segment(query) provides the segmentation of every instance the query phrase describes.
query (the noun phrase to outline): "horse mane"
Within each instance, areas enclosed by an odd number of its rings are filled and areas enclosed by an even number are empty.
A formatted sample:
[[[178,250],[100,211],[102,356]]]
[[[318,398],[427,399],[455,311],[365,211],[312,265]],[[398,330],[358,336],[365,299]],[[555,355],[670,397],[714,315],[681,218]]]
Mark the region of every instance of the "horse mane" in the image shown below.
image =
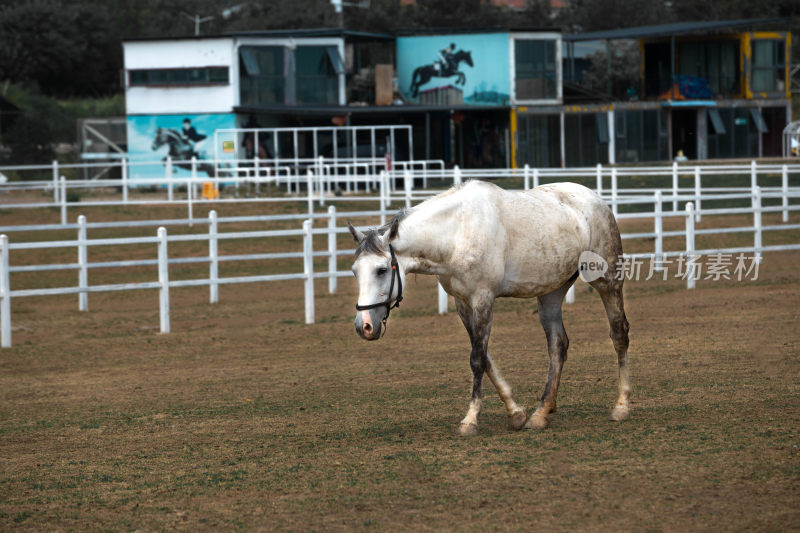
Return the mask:
[[[460,190],[463,184],[452,187],[412,208],[404,208],[397,212],[388,222],[377,228],[368,230],[364,232],[365,236],[363,240],[359,243],[355,251],[355,258],[357,258],[363,253],[383,255],[388,251],[382,247],[380,239],[389,229],[395,221],[401,222],[409,216],[413,210],[439,199],[447,197]]]

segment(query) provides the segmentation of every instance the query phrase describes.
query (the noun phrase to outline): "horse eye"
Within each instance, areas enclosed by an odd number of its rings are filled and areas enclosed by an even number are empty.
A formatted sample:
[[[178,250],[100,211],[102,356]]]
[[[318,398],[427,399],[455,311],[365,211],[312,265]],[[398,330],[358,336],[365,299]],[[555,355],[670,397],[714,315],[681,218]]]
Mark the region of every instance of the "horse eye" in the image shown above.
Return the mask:
[[[382,276],[386,274],[388,268],[382,267],[377,270],[377,274],[378,276]]]

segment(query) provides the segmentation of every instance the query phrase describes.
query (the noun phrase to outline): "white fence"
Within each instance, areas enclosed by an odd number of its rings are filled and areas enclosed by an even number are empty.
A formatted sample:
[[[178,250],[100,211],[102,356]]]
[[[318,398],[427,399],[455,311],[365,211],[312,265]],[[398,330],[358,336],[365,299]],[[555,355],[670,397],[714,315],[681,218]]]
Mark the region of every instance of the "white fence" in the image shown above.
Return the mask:
[[[201,180],[188,181],[189,218],[176,220],[109,222],[88,223],[82,215],[76,224],[66,224],[65,180],[59,180],[58,205],[61,209],[63,224],[0,226],[0,233],[68,229],[77,231],[76,240],[40,242],[10,242],[6,234],[0,235],[0,346],[11,346],[11,298],[78,293],[78,310],[87,310],[89,293],[158,288],[160,296],[161,332],[169,332],[169,289],[178,287],[209,286],[209,301],[217,303],[220,284],[305,280],[305,322],[314,323],[314,279],[328,278],[330,292],[336,292],[337,278],[351,276],[350,271],[337,271],[337,258],[353,251],[336,249],[336,234],[348,231],[337,226],[337,211],[332,205],[323,213],[315,212],[315,203],[326,204],[332,181],[309,170],[305,176],[306,194],[298,200],[307,202],[308,212],[301,214],[218,218],[213,210],[207,219],[192,218],[192,190]],[[597,190],[608,200],[618,218],[652,218],[654,231],[623,234],[622,239],[653,239],[653,253],[626,254],[627,258],[649,258],[659,263],[679,254],[700,256],[721,253],[753,253],[758,259],[763,252],[800,249],[800,244],[763,246],[763,233],[800,229],[800,224],[788,224],[789,213],[799,209],[800,187],[789,187],[788,174],[800,170],[789,165],[758,166],[754,164],[736,167],[736,172],[750,175],[749,187],[702,187],[702,176],[733,172],[730,167],[672,167],[666,170],[672,178],[672,187],[665,190],[644,188],[620,189],[617,180],[623,174],[665,176],[663,167],[628,169],[606,168],[582,169],[583,176],[595,176]],[[353,178],[353,183],[370,183],[379,194],[353,197],[353,201],[379,203],[376,211],[353,211],[345,213],[349,218],[380,217],[382,224],[391,211],[391,203],[399,201],[409,206],[438,192],[414,189],[414,179],[420,173],[409,168],[403,171],[403,191],[392,191],[392,177],[386,172]],[[219,278],[219,262],[291,258],[303,259],[303,272],[254,276]],[[274,253],[221,256],[218,252],[218,241],[228,239],[266,239],[303,235],[303,249]],[[42,289],[13,289],[10,273],[76,269],[78,273],[76,286]],[[137,266],[157,266],[158,278],[151,282],[89,285],[89,269]],[[102,246],[122,246],[132,244],[156,245],[158,254],[154,259],[132,261],[87,262],[87,248]],[[11,251],[75,247],[78,259],[76,263],[16,266],[10,263]],[[698,235],[752,232],[753,245],[744,247],[697,250],[694,242]],[[219,232],[219,224],[249,222],[270,222],[305,219],[302,229],[225,232]],[[88,229],[159,226],[155,236],[102,239],[87,239]],[[704,215],[752,215],[752,224],[746,226],[696,229],[695,224]],[[189,280],[169,280],[169,264],[208,263],[208,277]],[[168,257],[169,242],[207,241],[209,255],[200,257]],[[563,179],[563,171],[524,168],[520,171],[524,187],[536,186],[546,179]],[[462,171],[457,168],[447,172],[456,185],[466,178],[508,177],[497,171]],[[166,226],[190,226],[208,224],[208,233],[203,235],[168,235]],[[767,173],[780,174],[780,186],[759,187],[758,175]],[[663,221],[671,216],[685,219],[684,230],[663,231]],[[741,207],[702,208],[713,201],[749,201],[749,205]],[[679,250],[664,250],[664,238],[683,237],[686,246]],[[328,250],[313,251],[313,235],[328,235]],[[782,224],[762,225],[762,213],[782,213]],[[314,258],[328,257],[328,271],[314,272]],[[439,287],[439,313],[447,312],[447,294]],[[693,187],[678,187],[678,177],[689,174],[693,180]],[[311,228],[313,219],[327,219],[326,228]],[[689,275],[686,279],[688,289],[694,287],[695,279]],[[763,205],[763,199],[772,199],[775,205]],[[567,302],[575,297],[571,290]],[[574,177],[577,169],[569,169]],[[687,209],[678,209],[683,202]]]

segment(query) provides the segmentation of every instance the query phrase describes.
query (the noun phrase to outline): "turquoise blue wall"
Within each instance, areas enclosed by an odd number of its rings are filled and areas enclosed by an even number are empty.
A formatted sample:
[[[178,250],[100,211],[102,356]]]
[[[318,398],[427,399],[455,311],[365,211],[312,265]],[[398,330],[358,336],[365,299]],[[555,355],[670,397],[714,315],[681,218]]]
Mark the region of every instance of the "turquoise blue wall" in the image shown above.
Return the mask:
[[[509,61],[509,41],[510,37],[508,33],[489,33],[487,34],[461,34],[426,36],[399,37],[396,42],[397,52],[397,72],[400,91],[413,102],[418,103],[420,98],[412,98],[410,89],[415,69],[433,64],[439,55],[439,51],[454,43],[456,51],[463,50],[470,52],[474,65],[471,67],[462,61],[457,69],[465,75],[465,85],[456,85],[457,76],[434,77],[418,89],[422,91],[439,87],[454,86],[463,91],[464,104],[508,106],[510,92],[509,85],[510,70]]]

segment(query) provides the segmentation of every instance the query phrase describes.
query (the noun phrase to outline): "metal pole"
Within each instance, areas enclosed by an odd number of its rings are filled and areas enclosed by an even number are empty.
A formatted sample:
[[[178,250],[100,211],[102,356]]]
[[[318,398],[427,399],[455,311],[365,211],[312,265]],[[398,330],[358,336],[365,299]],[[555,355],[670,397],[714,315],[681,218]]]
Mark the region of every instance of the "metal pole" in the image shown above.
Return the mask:
[[[128,171],[129,171],[127,158],[123,158],[121,161],[121,175],[122,183],[123,203],[127,205],[129,198]]]
[[[694,185],[696,212],[695,222],[701,222],[701,216],[702,216],[700,212],[702,208],[701,203],[701,170],[699,166],[695,166],[694,173]]]
[[[210,303],[218,303],[218,266],[219,262],[218,249],[218,225],[217,214],[215,210],[211,210],[209,213],[209,277],[209,292]]]
[[[525,190],[529,190],[530,188],[530,169],[529,164],[525,164],[524,166],[523,173],[524,178],[523,189]]]
[[[173,179],[172,164],[172,160],[171,156],[167,156],[165,166],[165,170],[168,187],[168,201],[171,202],[173,201]]]
[[[53,192],[53,200],[54,204],[59,204],[59,166],[58,161],[54,160],[52,162],[52,170]]]
[[[329,293],[333,294],[337,292],[337,284],[338,278],[336,277],[337,267],[337,244],[336,223],[337,225],[336,208],[332,204],[328,209],[328,251],[329,255],[328,262],[328,267],[329,277],[328,281]]]
[[[444,289],[441,284],[437,284],[438,288],[438,314],[446,314],[448,311],[448,295]]]
[[[539,170],[537,167],[533,168],[533,188],[534,188],[538,187],[540,183]]]
[[[782,222],[786,223],[789,221],[788,200],[788,167],[784,164],[782,167],[782,206],[784,209],[782,213]]]
[[[686,265],[687,289],[695,289],[695,274],[694,253],[695,247],[694,206],[692,202],[687,202],[686,207],[686,219],[685,223],[686,245],[686,254],[687,260]]]
[[[84,215],[78,216],[78,253],[79,275],[78,285],[81,290],[79,293],[79,311],[88,311],[88,293],[86,290],[88,286],[87,246],[86,239],[87,241],[86,220]]]
[[[380,175],[380,208],[381,216],[380,214],[381,225],[384,225],[386,222],[386,213],[388,205],[388,189],[387,181],[388,179],[388,175],[386,171],[382,171]]]
[[[313,171],[309,170],[307,172],[307,203],[309,220],[313,222],[314,207],[313,202],[313,188],[314,176]],[[299,189],[299,183],[298,186]]]
[[[303,222],[303,256],[305,283],[305,324],[313,324],[315,321],[314,296],[313,248],[312,238],[312,220],[307,220]]]
[[[615,167],[611,169],[611,189],[612,207],[612,211],[615,217],[618,215],[618,181],[617,168]]]
[[[762,207],[761,196],[761,191],[760,187],[755,187],[752,199],[752,203],[754,223],[754,244],[755,260],[759,262],[761,261],[762,253],[762,215],[761,211]]]
[[[411,178],[410,172],[407,167],[404,171],[404,183],[405,201],[406,209],[411,208],[411,183],[412,179]]]
[[[60,186],[61,222],[62,226],[67,224],[67,205],[66,184],[66,180],[64,176],[61,176],[59,184]]]
[[[460,167],[456,164],[453,169],[453,178],[454,186],[457,186],[461,185],[462,181],[462,176]]]
[[[602,196],[603,186],[603,167],[601,163],[596,164],[596,191],[599,196]]]
[[[655,241],[654,262],[655,260],[654,270],[663,271],[663,229],[662,206],[662,194],[660,190],[654,192],[654,225]]]
[[[158,228],[157,232],[158,240],[158,281],[160,285],[159,292],[160,316],[160,329],[161,333],[170,333],[170,319],[169,284],[168,261],[168,251],[167,230],[163,226]]]
[[[673,212],[677,212],[678,208],[678,202],[677,198],[678,192],[678,166],[677,162],[673,162],[672,169],[672,194],[674,198],[673,201]]]
[[[0,347],[7,348],[12,346],[11,337],[10,288],[9,255],[9,250],[8,237],[4,234],[0,236]]]

